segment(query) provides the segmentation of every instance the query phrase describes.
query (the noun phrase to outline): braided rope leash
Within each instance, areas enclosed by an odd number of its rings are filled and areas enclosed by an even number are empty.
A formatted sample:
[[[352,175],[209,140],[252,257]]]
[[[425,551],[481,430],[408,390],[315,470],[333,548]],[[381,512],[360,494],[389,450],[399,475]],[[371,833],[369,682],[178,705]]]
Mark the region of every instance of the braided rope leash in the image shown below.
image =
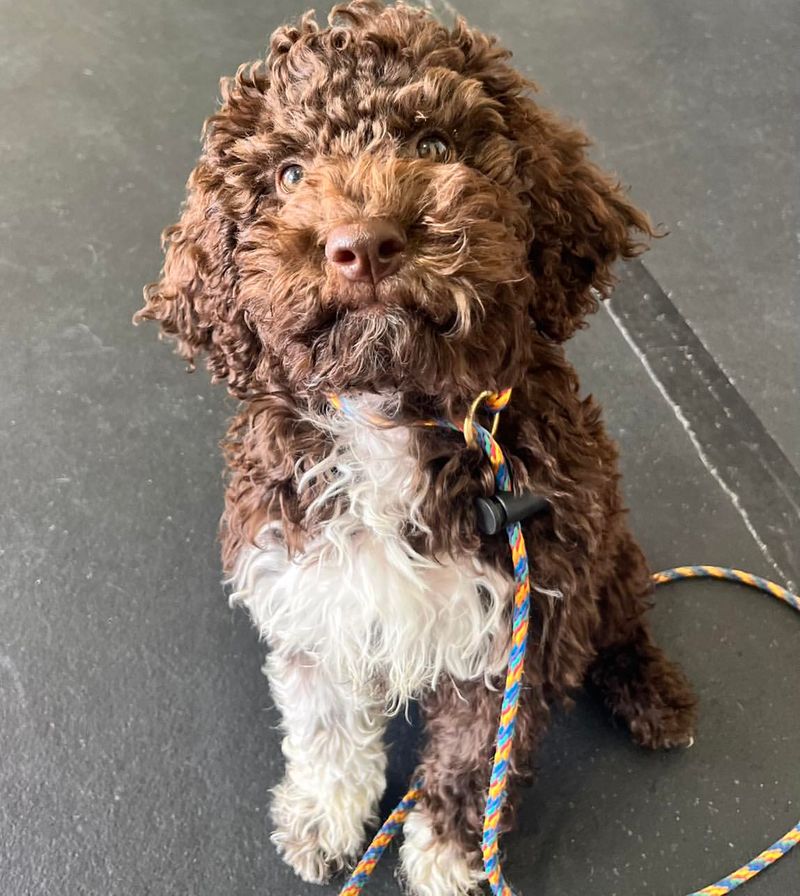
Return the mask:
[[[485,872],[494,896],[514,896],[504,878],[499,859],[499,822],[507,791],[508,770],[517,714],[527,641],[531,586],[526,546],[520,523],[515,523],[506,529],[512,557],[514,576],[514,610],[510,652],[494,757],[486,804],[481,847]],[[511,478],[503,453],[494,438],[499,414],[507,405],[511,395],[511,389],[496,393],[483,392],[475,399],[462,425],[443,419],[420,421],[419,425],[441,427],[461,431],[468,444],[478,444],[492,466],[497,491],[511,491]],[[361,893],[383,853],[400,829],[422,793],[423,782],[417,779],[374,837],[339,896],[356,896]],[[684,566],[669,569],[653,574],[654,584],[659,585],[690,578],[724,579],[744,584],[774,596],[800,612],[800,597],[771,581],[737,569],[713,566]],[[800,842],[800,821],[779,840],[746,864],[715,884],[694,892],[688,896],[725,896],[777,861]],[[393,421],[355,409],[341,396],[330,396],[332,407],[354,417],[359,417],[382,428],[396,425]],[[493,416],[491,431],[482,427],[474,420],[480,407]]]
[[[411,810],[417,802],[421,793],[421,780],[417,780],[389,816],[375,836],[351,875],[346,885],[340,892],[340,896],[355,896],[360,893],[367,882],[386,848],[401,828]]]
[[[512,896],[512,891],[503,876],[499,856],[499,827],[502,809],[506,797],[509,766],[517,716],[528,634],[531,589],[527,550],[520,522],[516,522],[506,528],[512,558],[514,581],[514,606],[510,652],[485,811],[481,844],[484,869],[494,896]],[[482,393],[473,403],[462,427],[464,437],[468,444],[477,443],[485,453],[494,473],[496,490],[502,492],[511,492],[511,477],[503,453],[494,437],[500,413],[510,401],[511,389],[500,393]],[[491,432],[476,423],[474,418],[482,402],[487,412],[493,415]]]

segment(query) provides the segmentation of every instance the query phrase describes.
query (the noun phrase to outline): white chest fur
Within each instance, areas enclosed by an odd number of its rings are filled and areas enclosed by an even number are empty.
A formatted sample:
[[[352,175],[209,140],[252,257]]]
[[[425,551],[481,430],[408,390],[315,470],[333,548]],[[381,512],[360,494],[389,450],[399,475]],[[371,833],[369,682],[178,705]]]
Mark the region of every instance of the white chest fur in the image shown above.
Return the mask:
[[[301,557],[288,559],[279,524],[268,525],[259,533],[258,546],[244,550],[232,578],[232,602],[246,606],[263,636],[276,650],[305,653],[329,668],[330,673],[359,687],[378,685],[394,708],[433,685],[442,673],[461,680],[497,674],[504,668],[508,638],[506,612],[512,587],[509,577],[468,557],[436,561],[419,555],[403,536],[410,526],[426,529],[419,515],[420,487],[415,487],[415,463],[410,454],[407,429],[381,429],[339,414],[334,419],[316,422],[331,433],[333,448],[328,456],[303,477],[298,487],[319,489],[318,502],[332,503],[337,511]]]

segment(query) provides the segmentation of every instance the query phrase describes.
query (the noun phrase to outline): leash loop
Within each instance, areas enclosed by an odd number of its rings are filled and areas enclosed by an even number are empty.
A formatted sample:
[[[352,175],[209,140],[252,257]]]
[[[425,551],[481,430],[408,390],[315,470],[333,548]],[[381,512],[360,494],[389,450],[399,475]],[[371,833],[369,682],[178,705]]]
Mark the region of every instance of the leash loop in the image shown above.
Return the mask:
[[[461,427],[466,443],[471,446],[476,445],[475,429],[475,417],[482,404],[487,412],[492,415],[492,421],[490,433],[493,438],[496,433],[500,412],[507,406],[513,390],[507,389],[499,392],[483,391],[477,396],[471,404]]]

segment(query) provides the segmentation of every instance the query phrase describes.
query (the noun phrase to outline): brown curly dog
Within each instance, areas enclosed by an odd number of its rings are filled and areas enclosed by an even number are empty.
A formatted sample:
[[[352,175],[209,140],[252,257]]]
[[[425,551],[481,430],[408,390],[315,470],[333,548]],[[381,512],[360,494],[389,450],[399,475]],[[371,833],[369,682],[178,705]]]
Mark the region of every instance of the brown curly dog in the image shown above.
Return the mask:
[[[246,65],[222,84],[223,105],[206,123],[202,156],[191,176],[182,219],[165,232],[166,263],[136,319],[158,320],[186,360],[204,355],[211,374],[243,402],[225,443],[230,475],[221,533],[233,602],[246,606],[270,648],[266,671],[283,718],[286,776],[273,795],[274,842],[287,862],[307,881],[321,881],[357,856],[385,785],[384,727],[388,716],[416,698],[423,704],[427,737],[420,762],[426,792],[407,822],[401,860],[408,889],[419,896],[470,894],[480,883],[479,836],[508,649],[512,585],[505,537],[478,536],[474,500],[493,491],[491,470],[457,433],[412,425],[432,416],[461,420],[478,392],[514,387],[498,431],[517,489],[531,489],[548,499],[551,512],[524,525],[537,588],[511,777],[518,784],[547,725],[548,707],[590,681],[640,744],[653,748],[685,745],[692,736],[696,702],[684,677],[653,642],[645,619],[652,590],[646,561],[627,527],[613,445],[592,399],[582,399],[562,346],[611,288],[613,262],[638,255],[653,229],[613,180],[586,158],[586,135],[537,105],[497,42],[459,21],[449,30],[422,10],[358,0],[335,9],[325,29],[310,14],[274,33],[267,61]],[[344,393],[358,413],[341,414],[330,405],[330,393]],[[374,426],[375,415],[394,420],[391,428]],[[513,792],[504,822],[513,820]]]

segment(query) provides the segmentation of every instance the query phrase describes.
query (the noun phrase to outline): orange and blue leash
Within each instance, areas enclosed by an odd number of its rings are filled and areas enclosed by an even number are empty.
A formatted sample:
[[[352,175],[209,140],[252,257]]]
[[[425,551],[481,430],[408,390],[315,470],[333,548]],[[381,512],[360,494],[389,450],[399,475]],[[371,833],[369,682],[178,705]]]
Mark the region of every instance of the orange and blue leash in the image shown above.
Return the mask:
[[[417,780],[391,813],[376,834],[342,890],[339,896],[354,896],[361,893],[386,848],[401,829],[408,815],[416,804],[422,792],[422,780]]]
[[[494,757],[488,791],[481,844],[484,868],[493,896],[514,896],[504,878],[499,859],[499,822],[507,791],[508,768],[516,721],[527,640],[531,588],[527,552],[521,526],[518,522],[506,527],[514,570],[514,611],[510,652]],[[443,419],[421,421],[418,425],[442,427],[461,431],[469,444],[478,444],[493,467],[496,491],[511,491],[511,477],[502,451],[494,438],[498,416],[510,399],[511,389],[496,393],[484,392],[475,399],[462,425]],[[356,896],[361,893],[383,853],[400,829],[421,795],[424,781],[417,779],[373,839],[339,896]],[[773,582],[741,570],[725,567],[700,565],[670,568],[652,575],[654,583],[659,585],[690,578],[711,578],[728,580],[744,584],[767,593],[800,612],[800,597]],[[716,883],[694,892],[688,896],[725,896],[780,859],[800,842],[800,820],[784,836],[749,862]],[[330,398],[333,408],[382,428],[398,425],[393,421],[356,409],[343,397],[334,394]],[[474,421],[480,407],[493,416],[491,431]]]

